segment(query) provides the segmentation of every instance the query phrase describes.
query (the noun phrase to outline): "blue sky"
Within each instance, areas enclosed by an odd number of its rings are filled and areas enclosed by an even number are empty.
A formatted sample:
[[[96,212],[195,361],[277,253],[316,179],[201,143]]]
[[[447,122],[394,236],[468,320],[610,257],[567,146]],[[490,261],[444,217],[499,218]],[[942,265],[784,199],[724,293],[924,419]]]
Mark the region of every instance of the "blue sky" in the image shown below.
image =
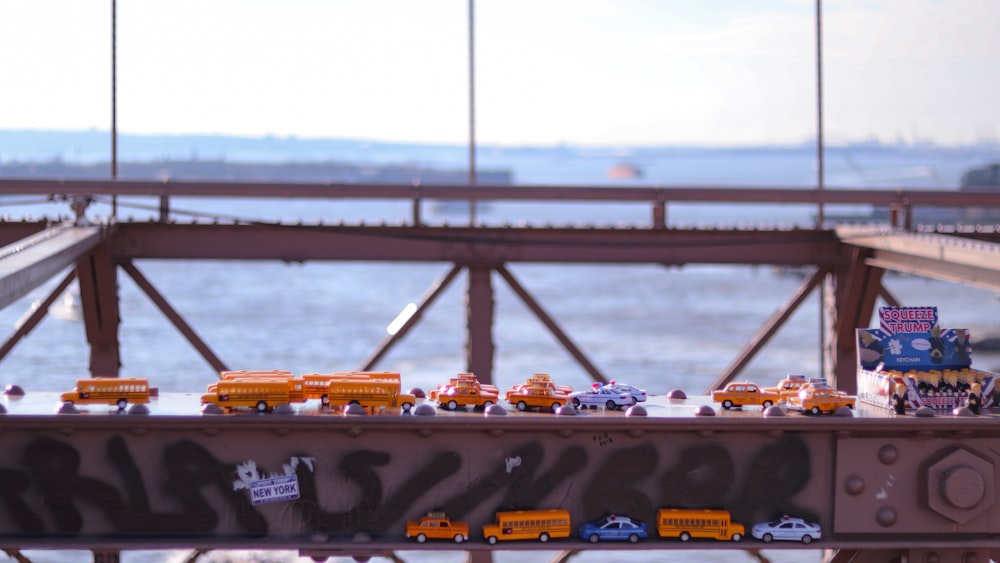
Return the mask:
[[[524,145],[759,144],[806,142],[816,136],[815,0],[480,0],[476,1],[476,135],[478,144]],[[467,0],[118,0],[118,127],[121,132],[141,134],[216,133],[255,136],[332,137],[462,144],[469,140]],[[826,138],[831,143],[872,139],[964,144],[1000,138],[1000,74],[998,70],[1000,2],[993,0],[827,0],[824,4],[824,103]],[[109,129],[111,121],[111,0],[14,0],[0,4],[0,54],[5,72],[0,97],[0,129]]]

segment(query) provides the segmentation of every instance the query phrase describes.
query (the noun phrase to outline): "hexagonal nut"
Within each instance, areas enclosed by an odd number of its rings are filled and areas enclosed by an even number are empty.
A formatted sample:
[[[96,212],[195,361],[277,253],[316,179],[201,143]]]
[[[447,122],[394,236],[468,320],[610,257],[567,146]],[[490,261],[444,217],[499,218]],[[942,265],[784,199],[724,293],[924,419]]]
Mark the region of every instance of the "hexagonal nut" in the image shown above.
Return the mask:
[[[928,467],[926,475],[928,507],[958,524],[963,524],[988,510],[995,502],[994,464],[987,458],[981,456],[970,450],[960,447],[946,455]]]

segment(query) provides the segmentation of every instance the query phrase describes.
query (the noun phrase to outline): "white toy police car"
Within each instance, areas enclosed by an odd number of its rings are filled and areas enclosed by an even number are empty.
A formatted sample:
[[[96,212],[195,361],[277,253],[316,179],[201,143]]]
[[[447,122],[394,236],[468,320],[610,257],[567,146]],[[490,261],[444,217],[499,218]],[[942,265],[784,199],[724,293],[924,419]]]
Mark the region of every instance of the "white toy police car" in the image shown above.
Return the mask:
[[[610,387],[618,391],[625,393],[630,394],[632,398],[632,404],[634,405],[639,402],[645,402],[647,399],[647,394],[645,390],[626,383],[617,383],[613,380],[607,385]]]
[[[585,407],[590,407],[595,408],[603,406],[610,410],[631,406],[633,402],[631,394],[616,390],[608,386],[596,385],[589,390],[570,393],[570,401],[573,406],[578,408]]]
[[[805,521],[801,518],[787,516],[768,522],[755,524],[752,528],[751,535],[756,538],[768,543],[774,540],[797,541],[807,544],[814,540],[821,539],[821,530],[819,524]]]

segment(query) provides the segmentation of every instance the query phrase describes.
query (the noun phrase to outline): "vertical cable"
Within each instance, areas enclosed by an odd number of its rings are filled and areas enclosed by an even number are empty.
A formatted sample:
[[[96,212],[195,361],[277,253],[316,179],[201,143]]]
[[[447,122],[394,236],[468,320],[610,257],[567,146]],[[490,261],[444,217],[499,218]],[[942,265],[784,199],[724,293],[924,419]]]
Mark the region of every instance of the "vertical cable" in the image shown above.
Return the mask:
[[[470,188],[477,184],[476,162],[475,114],[475,84],[474,29],[474,0],[468,0],[468,40],[469,88],[469,181]],[[477,221],[476,216],[476,201],[473,197],[470,201],[470,225],[475,225]]]

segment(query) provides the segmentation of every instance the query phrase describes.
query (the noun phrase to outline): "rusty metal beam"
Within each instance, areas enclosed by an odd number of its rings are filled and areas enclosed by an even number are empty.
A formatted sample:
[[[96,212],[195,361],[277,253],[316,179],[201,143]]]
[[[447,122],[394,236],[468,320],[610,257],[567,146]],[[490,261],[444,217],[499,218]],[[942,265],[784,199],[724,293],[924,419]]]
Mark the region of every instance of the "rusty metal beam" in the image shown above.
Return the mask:
[[[23,297],[60,272],[72,266],[101,242],[105,235],[105,231],[102,227],[59,225],[0,248],[0,310]]]
[[[715,389],[721,388],[739,374],[742,370],[767,343],[774,334],[782,327],[785,322],[826,275],[827,271],[821,268],[802,284],[785,304],[775,312],[744,347],[734,360],[721,372],[707,389],[709,393]]]
[[[118,302],[118,287],[117,268],[111,256],[108,243],[104,243],[93,248],[91,252],[77,261],[76,274],[79,287],[83,322],[87,340],[90,345],[90,373],[96,376],[117,376],[121,367],[118,329],[120,322]]]
[[[558,228],[482,227],[441,227],[171,224],[151,222],[147,223],[120,223],[115,241],[116,256],[122,259],[228,259],[304,261],[311,260],[428,261],[495,264],[508,262],[626,264],[648,263],[670,265],[697,264],[793,265],[847,268],[851,254],[833,232],[808,229],[779,230]]]
[[[466,324],[467,328],[466,351],[466,371],[476,374],[483,383],[493,383],[492,375],[495,347],[493,339],[493,331],[495,302],[492,281],[492,267],[483,265],[472,265],[467,268],[469,273],[466,297]]]
[[[390,334],[383,339],[372,353],[361,362],[359,369],[363,371],[368,371],[373,369],[385,354],[413,328],[421,319],[423,314],[444,291],[461,271],[461,266],[455,265],[440,279],[435,282],[429,287],[416,305],[416,309],[399,328],[395,334]]]
[[[929,278],[979,287],[993,291],[1000,291],[1000,244],[947,235],[915,233],[881,229],[837,228],[838,234],[846,244],[873,249],[871,256],[867,261],[867,265]]]
[[[228,367],[211,349],[201,338],[197,333],[169,303],[162,295],[134,265],[131,261],[123,261],[120,265],[167,318],[210,365],[217,372],[227,371]]]
[[[956,207],[1000,207],[1000,193],[983,191],[962,191],[955,189],[925,190],[917,188],[883,189],[857,189],[827,185],[821,190],[811,187],[776,188],[763,186],[736,187],[679,185],[668,187],[628,187],[604,185],[581,186],[577,185],[442,185],[422,184],[418,186],[395,184],[181,181],[90,179],[17,179],[1,178],[0,195],[74,195],[202,197],[346,199],[374,200],[387,199],[432,199],[478,201],[488,200],[626,202],[709,202],[735,204],[865,204],[903,208],[925,206]]]
[[[832,326],[833,331],[831,342],[833,356],[831,360],[832,382],[847,393],[853,394],[857,392],[856,373],[857,366],[855,329],[869,326],[877,298],[882,290],[882,279],[884,270],[868,265],[867,260],[872,252],[866,248],[856,248],[851,269],[843,275],[837,277],[836,295],[827,308],[835,317]]]
[[[561,328],[558,324],[504,266],[500,266],[495,269],[501,275],[511,288],[581,366],[596,381],[607,384],[608,380]]]

